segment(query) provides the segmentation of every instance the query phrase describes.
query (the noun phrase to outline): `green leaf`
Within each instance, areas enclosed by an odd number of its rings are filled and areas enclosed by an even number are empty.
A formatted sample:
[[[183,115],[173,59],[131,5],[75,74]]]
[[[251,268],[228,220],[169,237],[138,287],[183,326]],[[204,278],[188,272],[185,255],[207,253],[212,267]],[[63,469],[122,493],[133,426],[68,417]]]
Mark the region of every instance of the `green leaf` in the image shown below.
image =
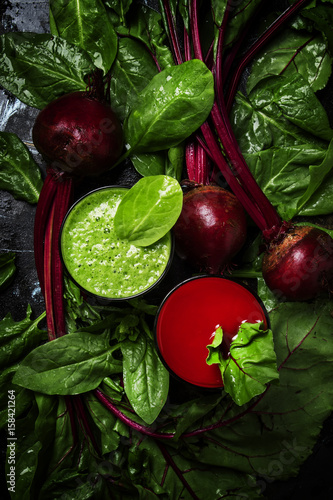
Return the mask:
[[[120,437],[118,433],[113,430],[116,421],[116,417],[106,408],[102,405],[98,399],[92,394],[94,393],[90,393],[85,396],[85,403],[88,409],[89,409],[89,413],[94,422],[96,426],[100,431],[101,447],[102,454],[108,453],[118,448]]]
[[[298,213],[311,198],[317,190],[323,183],[328,174],[332,171],[333,165],[333,140],[332,140],[327,150],[324,160],[318,165],[309,165],[309,170],[310,178],[309,183],[307,189],[303,195],[298,201],[297,207]]]
[[[158,63],[160,69],[163,69],[174,64],[172,55],[168,45],[168,41],[165,30],[163,30],[161,14],[148,6],[137,3],[132,6],[131,15],[127,17],[127,22],[117,28],[119,34],[139,40],[141,45],[149,56],[152,63],[156,57],[157,63],[153,62],[156,68]]]
[[[158,72],[156,65],[145,48],[139,41],[128,38],[120,38],[117,57],[112,67],[111,74],[110,91],[112,107],[115,112],[121,121],[125,120],[138,101],[140,92],[147,86],[150,81]]]
[[[219,465],[223,470],[233,468],[245,474],[256,474],[261,481],[283,480],[297,474],[300,466],[312,452],[324,422],[331,414],[333,407],[333,347],[330,341],[332,330],[332,302],[320,300],[314,303],[279,303],[270,314],[271,326],[274,336],[274,343],[279,373],[279,384],[271,384],[262,397],[252,406],[240,408],[228,408],[227,417],[222,407],[221,426],[207,435],[214,444],[210,446],[208,442],[196,449],[193,445],[188,453],[192,452],[201,462],[203,466]],[[218,414],[213,417],[218,420]]]
[[[333,34],[331,29],[333,22],[333,5],[328,5],[329,1],[324,5],[318,5],[313,8],[308,8],[303,11],[302,15],[307,18],[314,22],[315,27],[322,33],[324,37],[327,41],[330,53],[333,54]]]
[[[117,37],[110,19],[106,14],[106,10],[101,0],[50,0],[50,26],[52,34],[61,37],[70,43],[78,46],[85,50],[90,56],[95,65],[106,73],[108,72],[116,56],[117,50]]]
[[[129,153],[150,152],[166,149],[177,145],[199,128],[208,116],[214,102],[214,85],[213,76],[204,63],[196,59],[165,69],[155,76],[140,94],[140,102],[130,114],[124,125],[125,140],[128,145]]]
[[[169,375],[166,369],[161,362],[152,341],[141,335],[136,342],[127,341],[122,343],[121,348],[123,356],[123,366],[124,386],[126,394],[134,410],[147,424],[151,424],[155,421],[166,401],[169,389]]]
[[[325,42],[321,34],[314,35],[305,31],[283,30],[283,36],[277,37],[261,52],[251,69],[251,73],[247,82],[247,89],[249,93],[261,80],[269,78],[273,75],[291,76],[298,74],[304,78],[314,91],[324,88],[331,73],[331,58],[328,53]]]
[[[244,154],[246,160],[259,185],[274,206],[277,207],[279,213],[282,218],[290,219],[298,213],[298,204],[307,191],[312,189],[310,182],[311,178],[309,174],[310,167],[314,175],[320,169],[320,165],[323,164],[323,171],[327,166],[325,159],[326,152],[322,149],[312,147],[308,145],[280,148],[273,148],[250,155]]]
[[[16,254],[13,252],[8,252],[0,255],[0,291],[4,290],[9,286],[12,281],[16,271],[16,267],[15,262]]]
[[[223,338],[223,333],[220,326],[216,331],[215,336],[212,344],[208,345],[209,353],[207,360],[207,365],[218,364],[220,368],[225,390],[239,406],[246,404],[254,397],[261,394],[265,391],[267,384],[279,378],[276,362],[276,355],[274,349],[273,335],[271,330],[263,330],[263,324],[242,323],[236,337],[233,338],[230,347],[230,353],[228,358],[224,358],[220,348]]]
[[[12,318],[11,314],[7,314],[4,319],[0,322],[0,367],[3,369],[19,360],[23,356],[29,353],[34,348],[38,346],[42,340],[46,338],[45,332],[39,329],[38,325],[45,316],[45,312],[35,320],[31,320],[31,316],[32,312],[30,304],[27,309],[27,313],[26,318],[19,322],[15,322]]]
[[[24,418],[16,420],[15,433],[17,437],[17,441],[11,441],[12,447],[14,442],[15,466],[15,471],[21,471],[20,473],[16,472],[15,477],[15,484],[13,498],[19,498],[23,500],[30,500],[35,497],[33,489],[33,483],[36,473],[38,465],[38,454],[42,447],[42,443],[38,440],[34,430],[35,423],[38,413],[35,404]],[[9,468],[11,464],[10,459],[10,448],[7,448],[6,473],[9,474]]]
[[[76,332],[56,339],[36,348],[24,359],[14,377],[13,382],[23,387],[46,394],[72,395],[82,393],[96,388],[105,376],[121,371],[121,363],[113,359],[112,353],[115,348],[110,348],[106,340],[95,335],[84,332]]]
[[[91,58],[83,49],[69,43],[63,39],[54,35],[31,33],[7,33],[0,36],[0,66],[2,70],[0,76],[0,84],[25,103],[30,106],[42,109],[50,102],[61,95],[72,91],[85,90],[86,86],[85,78],[94,68]]]
[[[183,197],[180,185],[176,180],[168,176],[159,175],[157,176],[143,177],[126,193],[118,207],[114,220],[116,232],[120,239],[126,239],[138,246],[147,246],[156,242],[168,233],[175,223],[179,216],[181,211]]]
[[[180,182],[183,170],[184,160],[184,150],[183,145],[179,145],[169,149],[170,150],[152,153],[132,154],[131,160],[137,172],[143,176],[160,175],[168,175],[175,178]]]
[[[32,204],[37,203],[42,185],[43,184],[39,168],[26,146],[14,133],[0,132],[0,189],[9,191],[16,199],[20,199]]]
[[[112,9],[117,13],[123,23],[125,14],[127,13],[131,5],[133,0],[105,0],[106,5]]]

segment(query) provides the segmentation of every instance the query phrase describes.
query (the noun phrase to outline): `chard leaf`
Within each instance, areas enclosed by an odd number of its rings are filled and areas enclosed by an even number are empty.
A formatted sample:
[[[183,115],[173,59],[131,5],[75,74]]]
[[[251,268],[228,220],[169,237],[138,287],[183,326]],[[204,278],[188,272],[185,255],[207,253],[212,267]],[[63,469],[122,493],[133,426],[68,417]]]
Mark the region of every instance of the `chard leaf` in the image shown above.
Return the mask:
[[[114,221],[116,233],[122,239],[126,239],[138,246],[148,246],[158,241],[169,232],[177,220],[181,212],[183,196],[181,188],[178,182],[171,177],[163,175],[143,177],[126,193],[117,209]]]
[[[305,216],[328,215],[333,212],[333,170],[327,175],[322,183],[318,188],[311,196],[311,197],[300,210],[299,215]]]
[[[309,165],[309,170],[310,178],[308,186],[305,192],[302,197],[298,200],[297,209],[298,213],[304,207],[324,181],[328,174],[332,171],[333,165],[333,140],[332,140],[327,150],[324,160],[318,165]],[[332,211],[333,209],[333,200],[332,202]]]
[[[16,271],[15,261],[16,255],[14,252],[8,252],[0,255],[0,291],[4,290],[9,286],[13,279],[14,275]]]
[[[123,366],[124,386],[126,394],[135,412],[148,424],[152,424],[156,419],[166,402],[169,389],[169,375],[163,364],[162,364],[151,340],[141,335],[136,342],[127,341],[122,343],[121,348],[123,356]]]
[[[256,61],[251,68],[251,73],[247,82],[247,89],[250,93],[260,81],[265,80],[273,75],[282,75],[288,77],[297,74],[301,75],[307,82],[314,92],[324,88],[331,73],[331,58],[328,53],[325,42],[321,34],[314,35],[305,31],[283,30],[283,36],[277,37],[269,44],[265,47],[265,51],[259,55]]]
[[[53,35],[59,36],[67,41],[80,47],[86,51],[90,56],[95,65],[106,73],[110,68],[116,56],[117,50],[117,37],[112,24],[109,18],[106,14],[106,10],[101,0],[50,0],[50,28]]]
[[[259,112],[267,116],[267,122],[270,127],[276,123],[282,123],[286,120],[292,125],[289,133],[293,131],[293,126],[297,127],[299,131],[298,137],[302,133],[310,134],[325,141],[330,141],[333,135],[327,114],[321,103],[303,77],[298,74],[287,77],[282,76],[273,78],[259,85],[250,96],[252,106]],[[287,128],[289,123],[285,123],[283,128]]]
[[[1,69],[0,84],[27,105],[41,109],[54,99],[65,93],[86,89],[85,77],[90,73],[93,67],[93,63],[89,55],[82,49],[69,43],[62,38],[48,34],[28,33],[7,33],[0,36],[0,65]]]
[[[263,330],[263,324],[242,323],[237,335],[232,341],[230,347],[230,353],[228,358],[224,358],[220,349],[223,338],[223,333],[220,326],[217,330],[212,344],[208,345],[209,353],[207,360],[207,365],[218,364],[220,369],[224,385],[224,389],[232,398],[235,403],[240,406],[246,404],[254,397],[261,394],[265,391],[267,384],[279,378],[276,363],[276,355],[274,349],[273,335],[271,330]]]
[[[262,396],[253,404],[240,408],[228,408],[226,416],[226,406],[221,408],[221,413],[212,415],[216,423],[221,417],[221,425],[210,433],[211,442],[202,447],[191,446],[187,451],[207,466],[217,465],[224,470],[232,467],[245,474],[257,474],[258,484],[278,479],[282,480],[297,474],[300,466],[312,452],[324,422],[333,410],[333,389],[332,306],[331,302],[322,300],[314,303],[279,303],[270,314],[271,326],[274,333],[274,343],[279,374],[279,384],[271,384]],[[204,421],[203,426],[212,423],[212,419]]]
[[[0,189],[9,191],[16,199],[20,199],[33,204],[38,202],[39,194],[43,183],[38,165],[37,165],[25,144],[18,138],[16,134],[5,132],[0,132]]]
[[[121,362],[114,360],[112,354],[113,350],[105,339],[86,332],[75,332],[56,339],[38,347],[28,354],[21,364],[13,379],[14,383],[31,390],[45,394],[72,395],[83,393],[96,388],[105,376],[121,371]]]
[[[332,166],[325,160],[330,158],[331,152],[309,146],[308,145],[283,148],[273,148],[250,155],[245,154],[244,156],[251,170],[260,186],[273,205],[277,208],[279,213],[282,218],[290,219],[299,213],[302,197],[305,201],[309,200],[308,195],[312,197],[322,181],[325,177],[325,174]],[[328,199],[324,202],[332,208],[332,200]],[[316,175],[319,175],[316,181]]]
[[[333,35],[332,31],[333,17],[333,5],[328,5],[329,1],[324,5],[317,5],[313,8],[308,8],[303,11],[302,15],[307,18],[314,22],[315,27],[322,33],[324,37],[327,41],[330,53],[333,54]]]
[[[208,116],[213,104],[214,96],[214,83],[212,73],[202,61],[195,59],[166,69],[155,75],[150,82],[141,93],[139,102],[130,114],[124,125],[125,140],[128,145],[128,153],[151,152],[170,148],[179,144],[200,126]]]

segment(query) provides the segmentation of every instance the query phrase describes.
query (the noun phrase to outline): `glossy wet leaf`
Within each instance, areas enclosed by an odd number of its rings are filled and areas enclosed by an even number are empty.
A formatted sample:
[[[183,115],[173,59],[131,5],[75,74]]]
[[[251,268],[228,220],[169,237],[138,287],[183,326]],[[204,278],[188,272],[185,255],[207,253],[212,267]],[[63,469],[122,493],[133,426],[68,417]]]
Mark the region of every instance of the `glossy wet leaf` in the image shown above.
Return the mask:
[[[37,203],[42,185],[43,184],[40,170],[29,150],[16,134],[7,132],[0,132],[0,189],[7,190],[17,199],[23,200],[33,204]]]
[[[69,43],[77,45],[86,51],[90,56],[95,65],[106,73],[110,68],[115,58],[117,50],[117,37],[110,19],[106,14],[106,10],[102,0],[50,0],[50,25],[51,33],[68,41]]]
[[[180,183],[182,176],[184,161],[184,149],[182,145],[179,145],[168,150],[152,153],[132,154],[131,160],[135,168],[142,176],[161,175],[166,175],[176,178]]]
[[[209,354],[206,361],[209,365],[216,364],[219,366],[224,384],[224,389],[231,397],[237,405],[241,406],[249,402],[252,398],[261,394],[265,391],[267,384],[279,378],[276,363],[276,355],[274,349],[273,335],[271,330],[263,328],[262,324],[243,323],[240,327],[238,332],[231,342],[229,355],[226,359],[221,352],[221,345],[223,338],[223,333],[220,326],[216,331],[213,342],[208,346]]]
[[[300,466],[311,453],[325,420],[332,413],[333,377],[333,351],[330,341],[332,329],[332,305],[327,301],[319,301],[315,303],[280,303],[270,312],[270,316],[279,373],[279,385],[272,384],[254,404],[240,408],[229,408],[226,418],[230,423],[223,426],[225,407],[221,409],[222,425],[210,433],[211,442],[197,449],[194,440],[191,449],[202,464],[210,465],[214,464],[224,468],[237,470],[243,473],[255,473],[258,477],[258,483],[277,479],[282,480],[297,473]],[[219,415],[215,413],[214,418],[218,419]]]
[[[135,343],[130,341],[122,343],[123,365],[124,387],[128,398],[137,415],[143,419],[148,424],[153,423],[156,419],[166,402],[169,389],[169,375],[166,369],[160,360],[152,341],[141,336]]]
[[[105,376],[121,371],[121,363],[113,360],[112,351],[105,339],[85,332],[78,332],[66,335],[46,344],[41,345],[32,351],[22,362],[14,378],[14,383],[35,391],[50,395],[55,394],[63,395],[78,394],[91,390],[97,387]]]
[[[247,83],[247,88],[249,92],[253,89],[258,82],[269,77],[282,74],[287,77],[296,74],[301,74],[314,91],[321,89],[326,85],[331,72],[331,58],[327,51],[325,42],[320,34],[314,35],[305,31],[285,30],[283,37],[279,37],[272,42],[265,48],[265,52],[257,60],[252,68],[251,74]]]
[[[173,60],[171,52],[168,46],[168,40],[166,34],[162,26],[162,19],[161,14],[154,9],[140,3],[135,3],[132,5],[131,14],[126,22],[117,27],[117,32],[120,34],[140,41],[140,45],[144,48],[147,54],[150,54],[150,60],[153,61],[156,57],[157,65],[154,61],[155,67],[159,66],[160,69],[164,69],[169,66],[173,65]]]
[[[142,177],[126,194],[119,205],[114,219],[115,229],[118,236],[122,239],[126,239],[138,246],[147,246],[156,242],[168,233],[179,217],[182,207],[182,203],[183,197],[181,188],[178,181],[169,176],[161,175]]]
[[[65,93],[86,89],[86,77],[93,69],[93,63],[89,55],[82,49],[59,37],[48,34],[28,33],[7,33],[0,36],[0,65],[1,69],[0,84],[27,105],[41,109],[54,99]]]
[[[179,144],[200,126],[208,116],[213,104],[214,96],[214,85],[212,73],[208,70],[205,64],[198,60],[191,60],[180,65],[171,67],[162,71],[154,77],[141,93],[139,102],[130,114],[124,125],[125,138],[129,152],[151,152],[166,149]]]
[[[117,57],[112,67],[111,73],[110,90],[112,107],[122,121],[125,120],[130,112],[137,103],[140,92],[147,86],[150,81],[158,72],[156,65],[150,55],[145,48],[139,41],[128,38],[120,38]]]
[[[44,318],[46,314],[43,314],[35,320],[31,319],[32,313],[30,304],[27,308],[26,317],[20,321],[14,321],[11,314],[9,313],[4,317],[0,323],[0,365],[2,369],[16,362],[23,356],[27,354],[41,343],[41,341],[46,339],[46,335],[44,331],[39,328],[39,324]]]
[[[13,279],[16,271],[16,267],[15,262],[16,254],[13,252],[8,252],[6,253],[0,254],[0,291],[4,290],[9,286]]]

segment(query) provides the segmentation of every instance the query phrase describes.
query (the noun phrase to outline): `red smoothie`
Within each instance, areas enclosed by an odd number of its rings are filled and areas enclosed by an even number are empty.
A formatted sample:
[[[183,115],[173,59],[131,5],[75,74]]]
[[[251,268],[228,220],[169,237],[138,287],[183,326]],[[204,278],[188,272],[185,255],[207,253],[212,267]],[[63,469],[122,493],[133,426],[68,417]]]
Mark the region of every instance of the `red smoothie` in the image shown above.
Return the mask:
[[[221,326],[224,333],[223,352],[227,353],[232,339],[237,333],[241,324],[245,322],[255,323],[264,321],[266,328],[268,323],[264,307],[256,297],[245,287],[229,279],[211,276],[202,276],[189,280],[178,286],[166,297],[161,306],[156,320],[155,329],[156,340],[160,356],[171,372],[182,379],[197,386],[209,388],[218,388],[223,386],[220,370],[217,365],[207,365],[206,360],[208,353],[207,345],[211,343],[214,337],[216,329]]]

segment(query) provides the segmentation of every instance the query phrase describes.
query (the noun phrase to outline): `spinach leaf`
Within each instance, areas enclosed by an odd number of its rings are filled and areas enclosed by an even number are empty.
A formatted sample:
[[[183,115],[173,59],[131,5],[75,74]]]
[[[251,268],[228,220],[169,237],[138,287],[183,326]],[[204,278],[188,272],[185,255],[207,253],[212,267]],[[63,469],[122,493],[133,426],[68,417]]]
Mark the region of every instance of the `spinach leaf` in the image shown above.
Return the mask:
[[[167,234],[176,222],[181,212],[183,196],[180,184],[176,180],[168,176],[161,175],[157,176],[143,177],[126,193],[118,207],[114,218],[115,230],[119,238],[126,239],[139,246],[147,246],[153,244]]]
[[[149,53],[152,61],[155,59],[159,69],[164,69],[169,66],[173,66],[173,59],[169,48],[165,43],[167,40],[166,33],[163,29],[162,24],[162,18],[160,13],[147,6],[137,3],[132,6],[131,13],[127,18],[127,22],[122,25],[118,26],[117,31],[120,35],[127,36],[134,38],[140,41],[142,47],[144,47],[146,52]]]
[[[46,335],[44,331],[39,329],[38,326],[42,319],[45,318],[45,312],[35,320],[31,319],[32,312],[30,304],[27,309],[27,313],[26,318],[19,322],[15,322],[10,314],[7,314],[0,324],[0,367],[3,369],[19,360],[23,356],[27,354],[41,343],[41,341],[46,339]]]
[[[276,362],[276,355],[274,349],[273,335],[271,330],[265,330],[262,324],[242,323],[237,334],[233,339],[230,346],[230,353],[228,357],[224,359],[221,349],[223,334],[221,327],[217,329],[212,344],[208,345],[209,353],[206,361],[208,365],[217,364],[220,369],[224,385],[224,389],[232,398],[235,403],[240,406],[246,404],[254,397],[261,394],[265,391],[267,384],[279,378]]]
[[[124,125],[125,140],[128,145],[127,155],[132,153],[151,152],[170,148],[179,144],[200,126],[208,116],[213,104],[214,96],[214,87],[213,76],[204,63],[196,59],[165,69],[154,77],[141,93],[139,102],[130,114]]]
[[[38,412],[36,404],[34,404],[26,415],[22,418],[15,421],[15,434],[20,438],[15,442],[15,470],[25,472],[16,475],[15,487],[12,490],[13,498],[18,497],[23,500],[29,500],[36,497],[32,488],[32,484],[37,471],[38,463],[38,454],[42,447],[42,442],[37,439],[34,428]],[[11,463],[10,458],[10,448],[7,448],[6,474],[9,474],[10,467]]]
[[[0,65],[2,69],[0,76],[0,84],[27,105],[41,109],[54,99],[65,93],[86,89],[85,77],[92,71],[93,63],[89,55],[82,49],[69,43],[63,39],[49,34],[28,33],[7,33],[0,36]]]
[[[83,393],[96,388],[105,376],[120,372],[122,368],[121,362],[114,359],[112,353],[118,346],[111,348],[105,339],[86,332],[75,332],[37,347],[24,359],[14,377],[13,382],[23,387],[46,394],[70,395]]]
[[[131,160],[135,168],[142,176],[161,175],[166,175],[176,178],[180,183],[182,175],[184,162],[184,149],[183,145],[179,145],[169,149],[170,150],[152,153],[132,154]]]
[[[101,438],[101,450],[103,455],[117,449],[119,445],[120,440],[120,436],[114,429],[116,421],[116,417],[102,405],[92,393],[85,394],[85,401],[86,405],[89,410],[89,413],[94,423],[100,432]]]
[[[117,36],[103,4],[102,0],[50,0],[50,29],[52,34],[61,37],[69,42],[78,46],[85,50],[90,56],[95,65],[106,73],[108,72],[116,56],[117,50]]]
[[[0,291],[2,291],[8,287],[12,281],[16,270],[15,259],[17,255],[13,252],[8,252],[0,255]]]
[[[5,132],[0,132],[0,189],[9,191],[16,199],[20,199],[32,204],[37,203],[42,185],[42,180],[39,168],[25,144],[18,138],[16,134]]]
[[[112,107],[122,122],[126,119],[133,107],[137,104],[139,93],[147,86],[150,81],[157,73],[157,68],[153,60],[145,48],[139,41],[128,38],[120,38],[117,57],[112,67],[111,74],[110,91]]]
[[[34,399],[34,394],[33,392],[13,384],[12,381],[13,377],[19,366],[19,362],[4,369],[2,369],[0,377],[0,430],[8,429],[8,391],[13,391],[15,395],[15,418],[18,419],[29,410]]]
[[[166,401],[169,389],[169,375],[166,369],[161,362],[155,348],[152,340],[141,335],[136,342],[127,341],[122,343],[121,348],[123,356],[123,366],[124,386],[126,394],[131,404],[138,416],[142,418],[148,425],[155,421]]]

